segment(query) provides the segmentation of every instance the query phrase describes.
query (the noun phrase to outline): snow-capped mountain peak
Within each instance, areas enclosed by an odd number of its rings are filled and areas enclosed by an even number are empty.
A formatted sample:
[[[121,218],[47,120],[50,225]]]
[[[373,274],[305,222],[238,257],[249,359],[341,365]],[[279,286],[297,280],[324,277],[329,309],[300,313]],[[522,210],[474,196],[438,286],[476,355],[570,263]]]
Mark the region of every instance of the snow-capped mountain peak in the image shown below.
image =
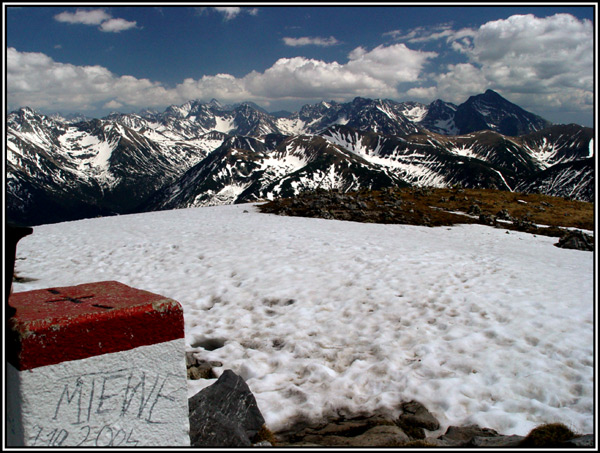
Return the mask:
[[[45,116],[25,107],[9,114],[7,120],[7,209],[9,217],[22,223],[46,223],[85,216],[197,205],[219,204],[290,195],[318,187],[344,190],[405,185],[485,187],[544,191],[593,201],[593,160],[589,153],[594,130],[573,125],[547,127],[549,123],[502,98],[499,94],[490,90],[481,95],[473,96],[459,106],[440,100],[427,104],[357,97],[345,104],[332,101],[303,106],[298,113],[277,117],[249,102],[224,107],[216,99],[208,103],[193,100],[178,106],[172,105],[162,112],[143,111],[138,114],[114,113],[101,119],[69,122],[58,116]],[[560,173],[550,173],[560,165]]]

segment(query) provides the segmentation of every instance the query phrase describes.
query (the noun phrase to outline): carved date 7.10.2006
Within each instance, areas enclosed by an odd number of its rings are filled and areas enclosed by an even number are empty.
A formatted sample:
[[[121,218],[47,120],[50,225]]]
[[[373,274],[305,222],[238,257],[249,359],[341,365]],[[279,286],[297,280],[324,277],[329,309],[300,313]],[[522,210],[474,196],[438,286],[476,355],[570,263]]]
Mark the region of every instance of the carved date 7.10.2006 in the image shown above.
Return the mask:
[[[51,429],[36,425],[34,428],[34,433],[31,439],[30,446],[79,446],[102,447],[127,446],[137,446],[140,441],[134,438],[133,428],[126,429],[106,425],[99,427],[92,427],[88,425],[84,425],[67,430],[63,428],[55,428]]]

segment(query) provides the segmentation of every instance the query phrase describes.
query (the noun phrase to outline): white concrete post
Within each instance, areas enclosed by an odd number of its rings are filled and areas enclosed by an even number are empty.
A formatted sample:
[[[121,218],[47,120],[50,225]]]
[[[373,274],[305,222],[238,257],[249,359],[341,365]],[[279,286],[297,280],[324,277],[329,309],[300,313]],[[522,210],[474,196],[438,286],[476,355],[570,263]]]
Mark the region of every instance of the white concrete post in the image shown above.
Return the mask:
[[[182,308],[177,302],[152,293],[135,289],[117,282],[100,282],[70,287],[54,288],[11,294],[9,302],[16,310],[11,329],[7,333],[7,446],[70,446],[93,447],[190,446],[183,316]]]

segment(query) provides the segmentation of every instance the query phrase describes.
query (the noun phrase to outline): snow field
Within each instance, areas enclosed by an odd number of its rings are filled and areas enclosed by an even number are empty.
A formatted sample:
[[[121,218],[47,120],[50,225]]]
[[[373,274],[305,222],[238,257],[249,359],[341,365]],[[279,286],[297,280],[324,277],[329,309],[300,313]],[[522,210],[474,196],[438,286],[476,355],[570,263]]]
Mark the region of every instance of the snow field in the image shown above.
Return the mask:
[[[437,228],[368,224],[259,214],[253,205],[233,205],[101,218],[38,227],[18,244],[17,274],[35,281],[14,284],[14,292],[112,279],[180,301],[184,309],[187,349],[197,351],[200,359],[222,361],[223,369],[231,369],[246,379],[270,428],[279,432],[301,417],[316,421],[325,416],[369,414],[379,410],[395,416],[402,401],[417,399],[441,421],[440,433],[451,425],[476,423],[506,434],[525,434],[537,424],[559,421],[582,433],[593,432],[594,363],[593,254],[554,247],[556,239],[474,225]],[[188,381],[190,396],[215,380]],[[207,339],[222,341],[223,347],[208,351],[199,346]]]

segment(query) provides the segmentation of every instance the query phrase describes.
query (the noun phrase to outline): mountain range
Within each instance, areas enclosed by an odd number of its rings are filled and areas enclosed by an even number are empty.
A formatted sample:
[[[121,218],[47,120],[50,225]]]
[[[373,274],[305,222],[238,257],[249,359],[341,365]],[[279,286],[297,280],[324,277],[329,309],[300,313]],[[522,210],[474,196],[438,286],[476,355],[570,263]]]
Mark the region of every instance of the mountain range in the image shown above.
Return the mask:
[[[43,115],[25,106],[7,116],[6,159],[6,214],[9,221],[32,225],[99,216],[254,201],[297,194],[302,191],[321,188],[347,191],[409,185],[441,187],[455,186],[491,188],[521,192],[537,192],[589,201],[594,201],[594,176],[593,129],[571,124],[555,125],[488,90],[458,105],[439,100],[427,104],[356,97],[351,103],[324,102],[304,106],[297,113],[279,112],[271,114],[251,102],[225,106],[214,100],[207,103],[194,100],[161,112],[146,110],[136,114],[113,113],[99,120],[74,116]]]

